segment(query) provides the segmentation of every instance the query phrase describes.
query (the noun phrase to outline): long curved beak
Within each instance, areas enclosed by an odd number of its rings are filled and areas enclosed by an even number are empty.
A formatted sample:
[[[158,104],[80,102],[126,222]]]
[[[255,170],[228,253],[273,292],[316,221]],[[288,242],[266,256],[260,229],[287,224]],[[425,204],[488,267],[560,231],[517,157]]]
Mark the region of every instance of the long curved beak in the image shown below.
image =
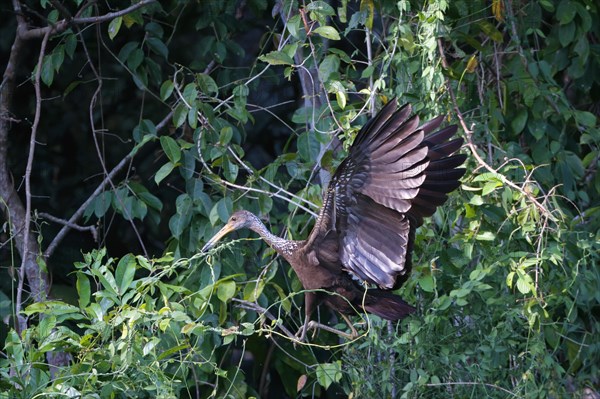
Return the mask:
[[[235,229],[232,225],[228,223],[215,234],[206,244],[202,247],[201,252],[205,252],[212,248],[216,243],[226,235],[231,232],[235,230]]]

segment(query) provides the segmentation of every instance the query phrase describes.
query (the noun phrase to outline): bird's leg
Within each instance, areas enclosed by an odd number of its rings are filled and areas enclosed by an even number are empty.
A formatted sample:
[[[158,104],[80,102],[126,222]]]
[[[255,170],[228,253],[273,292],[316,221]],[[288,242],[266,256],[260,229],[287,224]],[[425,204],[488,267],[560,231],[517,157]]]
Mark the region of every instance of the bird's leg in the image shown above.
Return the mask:
[[[347,333],[343,331],[338,330],[332,327],[319,323],[315,321],[310,321],[308,324],[308,329],[314,330],[319,329],[321,329],[335,334],[345,338],[349,340],[355,339],[358,335],[357,331],[353,328],[352,327],[353,332],[351,333]]]
[[[357,337],[358,337],[358,333],[354,326],[350,320],[349,317],[344,314],[340,313],[340,314],[344,320],[350,328],[352,332],[351,336],[352,338],[353,339]]]
[[[309,324],[311,314],[316,304],[316,294],[313,292],[305,292],[305,320],[303,325],[296,335],[299,341],[303,342],[305,339]]]
[[[340,314],[351,330],[351,333],[347,333],[336,329],[332,327],[327,326],[311,320],[308,324],[308,328],[313,330],[320,329],[336,334],[350,340],[355,339],[359,335],[357,331],[348,317],[344,314],[340,313]]]

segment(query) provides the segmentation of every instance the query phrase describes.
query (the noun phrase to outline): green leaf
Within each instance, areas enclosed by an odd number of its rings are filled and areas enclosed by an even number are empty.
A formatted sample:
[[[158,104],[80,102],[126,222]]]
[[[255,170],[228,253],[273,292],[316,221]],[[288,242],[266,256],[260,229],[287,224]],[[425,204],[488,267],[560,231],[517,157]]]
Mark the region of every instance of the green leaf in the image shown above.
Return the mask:
[[[49,314],[56,316],[74,313],[79,313],[80,309],[74,306],[61,301],[56,300],[54,301],[37,302],[28,306],[23,312],[25,315],[30,316],[36,313]]]
[[[562,47],[566,47],[572,42],[575,37],[576,31],[576,25],[574,21],[572,21],[564,25],[560,25],[559,30],[558,37],[559,35],[559,41]]]
[[[191,198],[188,194],[184,193],[184,194],[179,195],[176,201],[176,214],[172,216],[169,222],[169,227],[173,235],[177,238],[181,236],[186,228],[190,225],[192,218],[192,207],[193,203]]]
[[[334,54],[329,54],[331,55],[326,56],[323,60],[319,66],[319,76],[323,82],[327,82],[332,74],[336,73],[338,71],[340,64],[340,60],[338,56]]]
[[[273,51],[266,54],[262,55],[258,57],[261,61],[265,62],[271,65],[293,65],[294,63],[293,59],[289,55],[284,52],[278,51]]]
[[[301,157],[306,161],[310,162],[314,162],[317,158],[319,153],[320,147],[318,142],[315,137],[315,134],[310,132],[303,132],[298,138],[297,142],[298,152]]]
[[[531,292],[532,291],[533,281],[531,277],[527,274],[523,273],[517,273],[519,274],[516,285],[518,291],[522,294],[527,294]]]
[[[425,275],[420,278],[419,277],[418,283],[422,290],[426,292],[430,292],[430,293],[434,291],[434,287],[433,278],[431,275]]]
[[[139,48],[135,48],[127,58],[127,66],[133,71],[134,71],[142,64],[144,57],[144,52]]]
[[[160,212],[162,209],[162,203],[160,199],[156,196],[155,195],[148,192],[149,191],[143,191],[145,192],[137,193],[137,195],[145,204],[154,209],[155,209]]]
[[[98,195],[94,201],[94,214],[98,219],[104,216],[109,208],[112,202],[112,191],[105,191]]]
[[[168,162],[162,166],[156,173],[154,179],[157,185],[166,177],[172,172],[175,167],[175,166],[172,162]]]
[[[215,81],[208,75],[203,73],[196,74],[196,78],[198,86],[202,93],[207,95],[218,94],[219,89]]]
[[[514,134],[518,134],[522,132],[527,122],[528,116],[528,112],[526,108],[522,108],[518,113],[513,119],[511,122],[511,126]]]
[[[192,106],[189,110],[188,112],[187,119],[188,124],[192,129],[196,129],[196,128],[198,124],[198,110],[196,106]]]
[[[161,86],[160,91],[160,96],[161,100],[165,101],[166,100],[170,97],[174,89],[174,85],[172,80],[165,80]]]
[[[155,22],[149,22],[144,28],[151,38],[162,38],[164,35],[164,30],[161,25]]]
[[[560,24],[563,25],[570,23],[574,18],[576,14],[577,10],[572,1],[570,0],[562,0],[559,4],[556,11],[556,15],[558,19]]]
[[[77,276],[76,287],[78,294],[78,299],[79,305],[81,309],[86,308],[90,301],[91,291],[91,287],[89,279],[85,274],[81,272],[76,273]]]
[[[233,130],[231,126],[225,126],[220,130],[219,144],[224,145],[228,145],[233,135]]]
[[[487,231],[477,234],[475,237],[476,240],[485,241],[494,241],[495,239],[495,234],[489,231]]]
[[[368,29],[372,29],[373,27],[374,8],[374,4],[373,0],[361,0],[360,5],[360,11],[361,13],[365,13],[365,11],[367,15],[364,24]]]
[[[171,162],[175,165],[181,158],[181,148],[174,139],[169,136],[161,136],[160,139],[161,146],[163,150]]]
[[[69,57],[70,58],[72,59],[74,55],[74,52],[77,46],[77,38],[75,34],[70,34],[66,37],[64,47],[65,45],[65,51]]]
[[[477,23],[477,24],[483,33],[487,35],[489,37],[496,42],[501,43],[502,43],[503,39],[503,36],[501,32],[491,23],[487,21],[481,21]]]
[[[58,72],[63,63],[64,59],[64,46],[60,45],[53,52],[51,56],[52,58],[52,64],[55,71],[56,72]]]
[[[174,111],[172,120],[175,127],[181,127],[185,122],[187,118],[188,112],[188,107],[184,104],[180,102],[177,106]]]
[[[577,122],[585,127],[595,127],[596,123],[596,116],[590,112],[586,111],[575,111],[574,115]]]
[[[223,223],[227,222],[229,217],[232,212],[232,205],[231,201],[232,200],[227,197],[225,197],[218,201],[216,205],[218,215],[220,219]]]
[[[131,254],[127,254],[121,258],[117,266],[115,273],[115,278],[117,285],[119,294],[122,295],[125,293],[133,281],[136,269],[136,260],[135,256]]]
[[[482,194],[480,195],[484,196],[494,191],[495,191],[495,189],[502,186],[502,183],[497,181],[493,181],[485,184],[482,190]]]
[[[337,102],[340,108],[344,109],[346,105],[346,90],[345,88],[340,81],[335,80],[330,82],[328,88],[328,92],[333,93],[335,93]]]
[[[188,194],[184,193],[180,195],[179,195],[176,200],[176,212],[182,215],[186,215],[191,212],[192,206],[192,200],[191,198]]]
[[[229,300],[235,295],[236,289],[236,283],[230,280],[228,281],[221,282],[218,286],[217,291],[217,296],[221,301],[225,303]]]
[[[122,205],[118,208],[121,212],[125,220],[131,220],[135,217],[134,210],[134,204],[136,201],[135,197],[130,196],[126,196],[122,201]]]
[[[305,36],[305,32],[303,24],[301,18],[300,14],[297,14],[289,18],[287,25],[286,24],[287,29],[292,36],[297,39],[300,39]]]
[[[43,58],[41,72],[40,76],[43,83],[48,87],[52,85],[55,71],[51,55],[48,55]]]
[[[109,23],[108,30],[108,34],[110,39],[112,40],[115,38],[119,31],[122,23],[122,17],[120,16],[115,18]]]
[[[119,52],[118,57],[121,62],[125,63],[128,59],[132,53],[132,52],[138,48],[139,44],[138,42],[128,42],[123,46]]]
[[[323,14],[323,16],[330,16],[335,15],[335,12],[333,8],[329,4],[324,1],[320,0],[316,0],[311,2],[305,7],[306,10],[311,11],[317,12],[321,14]]]
[[[318,364],[316,370],[317,382],[327,390],[331,384],[335,382],[336,383],[340,381],[342,377],[341,361],[339,360],[333,363],[328,363]]]
[[[180,168],[180,172],[186,181],[186,185],[192,178],[194,174],[196,165],[195,151],[191,150],[186,150],[183,154],[183,164]],[[195,180],[200,180],[198,179],[192,179]]]
[[[264,280],[260,279],[262,280],[248,282],[244,288],[243,296],[246,301],[254,302],[258,300],[264,288],[265,284]]]
[[[171,232],[171,233],[175,238],[179,238],[183,233],[184,230],[186,226],[185,219],[179,214],[175,214],[170,218],[169,223],[169,228]]]
[[[313,30],[313,33],[315,33],[325,38],[332,40],[339,40],[341,39],[339,34],[336,29],[330,26],[321,26]]]
[[[184,99],[188,106],[194,106],[196,102],[196,100],[198,96],[198,91],[196,87],[196,84],[192,83],[188,83],[184,88],[182,95],[183,99]]]

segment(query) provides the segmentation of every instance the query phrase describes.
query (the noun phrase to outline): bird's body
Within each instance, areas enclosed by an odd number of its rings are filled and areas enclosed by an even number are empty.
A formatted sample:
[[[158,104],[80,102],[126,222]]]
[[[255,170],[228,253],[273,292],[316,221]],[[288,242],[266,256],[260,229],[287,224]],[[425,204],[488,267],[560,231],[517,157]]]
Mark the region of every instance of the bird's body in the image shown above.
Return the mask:
[[[462,139],[451,139],[457,128],[452,126],[430,133],[440,126],[442,118],[438,117],[420,126],[417,116],[410,117],[411,107],[406,105],[398,109],[394,99],[362,128],[351,147],[348,156],[340,165],[323,197],[323,206],[308,239],[300,241],[286,240],[272,235],[257,216],[247,211],[236,211],[227,224],[204,246],[204,251],[229,232],[241,228],[249,228],[256,232],[272,247],[290,263],[306,291],[305,302],[307,318],[315,307],[322,302],[343,314],[353,314],[362,310],[389,320],[399,320],[413,311],[412,307],[390,291],[401,286],[407,280],[411,266],[411,254],[415,230],[422,222],[424,217],[431,216],[437,207],[445,202],[448,193],[459,186],[464,169],[457,168],[465,161],[465,155],[451,155],[462,146]]]

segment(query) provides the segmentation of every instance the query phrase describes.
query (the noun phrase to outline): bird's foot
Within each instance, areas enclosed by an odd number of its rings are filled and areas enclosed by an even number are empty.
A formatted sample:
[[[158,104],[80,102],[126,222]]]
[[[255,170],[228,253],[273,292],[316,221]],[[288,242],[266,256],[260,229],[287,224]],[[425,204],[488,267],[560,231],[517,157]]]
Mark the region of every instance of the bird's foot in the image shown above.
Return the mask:
[[[345,338],[349,340],[352,340],[358,337],[358,333],[354,327],[350,323],[349,325],[351,328],[352,332],[348,333],[326,325],[319,323],[315,321],[310,321],[307,326],[307,330],[313,330],[315,333],[319,329],[333,333],[337,335]]]

